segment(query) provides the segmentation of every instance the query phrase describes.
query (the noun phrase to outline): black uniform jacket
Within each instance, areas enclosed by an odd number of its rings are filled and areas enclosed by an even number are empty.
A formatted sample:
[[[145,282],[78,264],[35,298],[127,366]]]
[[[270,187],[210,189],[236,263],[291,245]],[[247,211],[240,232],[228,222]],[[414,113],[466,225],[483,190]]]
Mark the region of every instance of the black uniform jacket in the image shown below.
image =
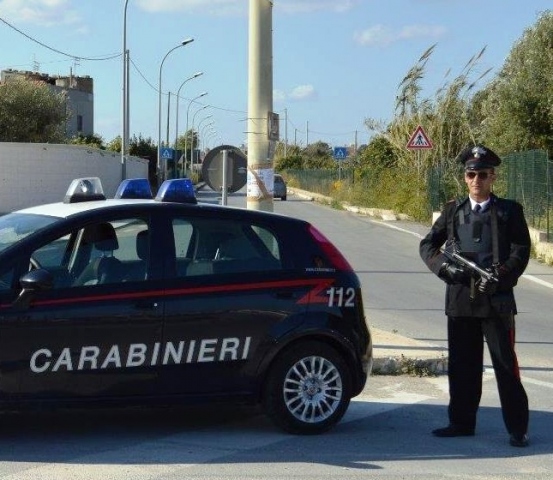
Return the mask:
[[[524,271],[529,261],[531,243],[528,229],[521,205],[513,200],[503,199],[491,194],[490,209],[494,204],[497,213],[499,266],[498,271],[499,281],[497,292],[492,297],[476,293],[470,298],[471,289],[469,280],[464,284],[448,284],[446,288],[446,299],[445,312],[447,316],[480,317],[489,317],[498,314],[516,313],[516,306],[513,292],[513,288]],[[454,200],[447,203],[428,234],[421,240],[419,250],[421,257],[431,271],[438,275],[442,264],[448,260],[439,250],[450,237],[456,234],[461,215],[470,213],[470,202],[468,197],[462,200]]]

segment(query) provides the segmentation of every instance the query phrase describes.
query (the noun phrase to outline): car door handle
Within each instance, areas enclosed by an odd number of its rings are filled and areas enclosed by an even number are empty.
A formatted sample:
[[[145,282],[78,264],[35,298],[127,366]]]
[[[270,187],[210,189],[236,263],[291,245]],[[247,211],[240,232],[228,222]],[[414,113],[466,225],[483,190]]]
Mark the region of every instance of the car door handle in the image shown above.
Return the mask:
[[[158,302],[152,301],[140,301],[135,304],[136,309],[149,310],[153,310],[157,308],[158,306]]]

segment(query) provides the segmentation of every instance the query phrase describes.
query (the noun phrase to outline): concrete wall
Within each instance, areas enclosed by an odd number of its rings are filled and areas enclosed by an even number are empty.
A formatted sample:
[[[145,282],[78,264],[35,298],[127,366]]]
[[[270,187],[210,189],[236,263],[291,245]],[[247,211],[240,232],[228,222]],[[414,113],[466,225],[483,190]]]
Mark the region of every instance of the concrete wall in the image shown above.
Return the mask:
[[[121,180],[121,154],[78,145],[32,144],[0,142],[0,214],[39,204],[62,201],[66,191],[74,178],[95,176],[101,179],[104,191],[108,198],[113,196]],[[129,157],[126,167],[126,178],[148,178],[148,161],[137,157]]]

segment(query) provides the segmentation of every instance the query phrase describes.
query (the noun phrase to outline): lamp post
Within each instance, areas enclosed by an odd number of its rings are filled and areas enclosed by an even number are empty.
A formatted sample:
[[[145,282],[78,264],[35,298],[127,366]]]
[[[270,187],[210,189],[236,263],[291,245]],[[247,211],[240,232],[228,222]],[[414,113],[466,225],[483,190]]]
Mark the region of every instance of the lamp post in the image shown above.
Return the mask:
[[[128,93],[129,71],[128,67],[129,63],[129,57],[126,42],[126,23],[128,0],[125,0],[123,19],[123,36],[122,59],[123,66],[122,75],[122,122],[121,145],[121,180],[126,179],[126,159],[127,141],[129,129],[128,124],[129,102]]]
[[[200,132],[200,143],[205,150],[205,145],[206,143],[204,139],[205,139],[206,135],[204,132],[206,131],[208,127],[211,127],[209,131],[208,129],[208,133],[213,132],[214,132],[213,126],[215,122],[211,122],[203,126]]]
[[[205,109],[209,107],[209,105],[205,105],[201,107],[193,114],[192,118],[191,131],[191,135],[190,156],[190,168],[192,171],[193,159],[194,139],[194,128],[195,118],[196,116],[200,111]],[[197,134],[196,137],[197,139]]]
[[[208,94],[208,92],[203,92],[197,96],[192,99],[189,103],[187,109],[186,120],[185,141],[185,148],[184,146],[185,157],[184,161],[185,167],[185,171],[186,169],[186,162],[187,144],[189,125],[189,113],[191,105],[199,98],[200,98]],[[190,165],[192,166],[192,158],[191,161]]]
[[[177,147],[178,136],[179,114],[179,104],[180,92],[183,86],[189,81],[202,75],[203,75],[203,72],[198,72],[184,80],[177,91],[176,102],[176,111],[175,134],[175,146],[174,144],[175,150]]]
[[[201,131],[200,128],[203,122],[214,116],[211,114],[203,118],[198,122],[197,131],[199,135]],[[214,121],[211,122],[203,126],[202,131],[206,127],[214,124]]]
[[[158,137],[157,160],[157,171],[158,187],[161,182],[162,178],[161,163],[161,107],[162,85],[162,68],[165,61],[169,54],[178,48],[187,45],[195,40],[192,38],[187,38],[178,45],[169,50],[165,55],[162,60],[160,64],[159,71],[158,94]]]
[[[214,116],[210,114],[210,115],[207,116],[201,119],[198,123],[197,130],[196,128],[197,134],[197,148],[200,149],[201,141],[200,142],[201,136],[201,132],[203,131],[203,127],[201,131],[200,128],[203,122]],[[211,125],[214,123],[213,121],[206,125]]]
[[[207,145],[208,141],[209,140],[210,140],[215,136],[217,136],[217,132],[214,130],[210,130],[207,134],[205,140],[205,145]]]

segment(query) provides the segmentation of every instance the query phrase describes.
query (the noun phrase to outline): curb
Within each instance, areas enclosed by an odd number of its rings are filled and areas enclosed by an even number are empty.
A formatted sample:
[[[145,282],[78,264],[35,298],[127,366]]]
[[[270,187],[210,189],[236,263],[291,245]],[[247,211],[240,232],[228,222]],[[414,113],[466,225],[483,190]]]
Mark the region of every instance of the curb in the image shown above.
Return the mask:
[[[373,343],[373,375],[400,375],[435,376],[447,373],[448,367],[447,349],[439,346],[402,336],[398,334],[370,327]]]

